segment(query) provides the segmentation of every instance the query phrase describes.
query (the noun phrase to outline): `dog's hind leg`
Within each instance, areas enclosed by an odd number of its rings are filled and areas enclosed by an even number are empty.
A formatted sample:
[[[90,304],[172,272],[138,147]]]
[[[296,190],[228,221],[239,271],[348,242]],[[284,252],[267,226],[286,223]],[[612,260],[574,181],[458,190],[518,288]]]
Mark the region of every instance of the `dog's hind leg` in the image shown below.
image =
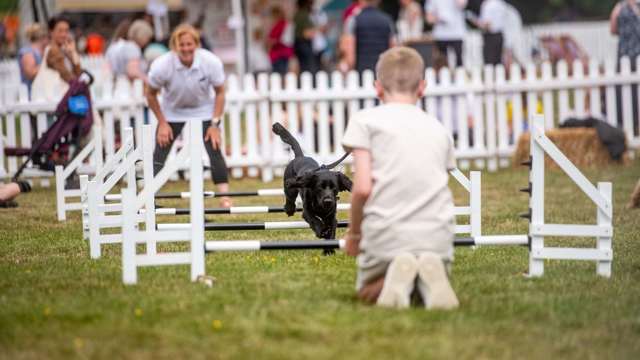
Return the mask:
[[[289,216],[295,215],[294,214],[296,210],[296,201],[299,192],[298,189],[287,188],[286,190],[285,188],[285,202],[284,207],[285,213]]]

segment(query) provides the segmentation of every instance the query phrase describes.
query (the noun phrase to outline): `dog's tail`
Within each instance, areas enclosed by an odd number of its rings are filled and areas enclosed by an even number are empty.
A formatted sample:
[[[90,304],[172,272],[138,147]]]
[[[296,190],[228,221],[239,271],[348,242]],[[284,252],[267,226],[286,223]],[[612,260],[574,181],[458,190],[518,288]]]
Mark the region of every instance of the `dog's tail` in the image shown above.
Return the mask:
[[[303,152],[298,142],[291,134],[286,128],[279,123],[274,123],[272,127],[272,131],[281,138],[282,141],[291,146],[295,156],[295,158],[302,157],[304,156]]]

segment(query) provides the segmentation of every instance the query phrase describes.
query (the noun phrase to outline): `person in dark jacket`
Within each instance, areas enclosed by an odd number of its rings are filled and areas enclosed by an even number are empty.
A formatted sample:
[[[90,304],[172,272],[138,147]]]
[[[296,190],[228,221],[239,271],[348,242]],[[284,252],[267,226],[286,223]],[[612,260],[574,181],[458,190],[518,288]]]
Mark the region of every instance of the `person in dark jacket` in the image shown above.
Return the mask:
[[[360,73],[367,69],[374,70],[379,57],[383,52],[395,45],[395,32],[393,20],[386,14],[377,8],[378,0],[364,0],[361,11],[357,15],[350,17],[345,26],[345,30],[346,34],[345,39],[346,60],[349,65]]]
[[[294,16],[294,51],[300,66],[300,72],[310,72],[312,75],[319,71],[319,65],[316,57],[313,51],[312,40],[315,35],[317,30],[314,26],[311,16],[311,12],[313,4],[313,0],[298,0],[297,5],[297,10]]]

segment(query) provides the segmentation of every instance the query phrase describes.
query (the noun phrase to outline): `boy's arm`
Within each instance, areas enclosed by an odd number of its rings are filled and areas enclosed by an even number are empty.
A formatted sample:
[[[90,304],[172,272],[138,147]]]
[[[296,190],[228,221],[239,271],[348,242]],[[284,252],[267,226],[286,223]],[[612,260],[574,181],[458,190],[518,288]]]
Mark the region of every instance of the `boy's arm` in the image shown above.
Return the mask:
[[[350,225],[345,237],[346,241],[346,247],[345,252],[351,256],[356,256],[359,252],[359,245],[361,237],[361,226],[363,218],[363,207],[370,195],[372,188],[371,165],[371,155],[369,151],[364,149],[354,148],[352,154],[354,158],[354,164],[356,169],[351,194]]]

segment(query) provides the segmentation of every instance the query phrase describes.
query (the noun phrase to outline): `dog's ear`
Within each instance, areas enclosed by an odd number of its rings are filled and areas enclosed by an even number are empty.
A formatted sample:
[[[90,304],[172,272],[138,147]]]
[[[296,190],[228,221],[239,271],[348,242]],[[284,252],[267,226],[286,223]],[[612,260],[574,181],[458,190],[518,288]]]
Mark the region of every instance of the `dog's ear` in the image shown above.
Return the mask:
[[[347,176],[340,172],[338,172],[337,175],[338,183],[338,187],[339,191],[348,191],[350,192],[352,188],[352,182]]]
[[[285,185],[288,187],[294,188],[298,188],[311,187],[315,183],[317,176],[314,174],[310,173],[306,173],[306,174],[295,176],[297,177],[286,180]]]

